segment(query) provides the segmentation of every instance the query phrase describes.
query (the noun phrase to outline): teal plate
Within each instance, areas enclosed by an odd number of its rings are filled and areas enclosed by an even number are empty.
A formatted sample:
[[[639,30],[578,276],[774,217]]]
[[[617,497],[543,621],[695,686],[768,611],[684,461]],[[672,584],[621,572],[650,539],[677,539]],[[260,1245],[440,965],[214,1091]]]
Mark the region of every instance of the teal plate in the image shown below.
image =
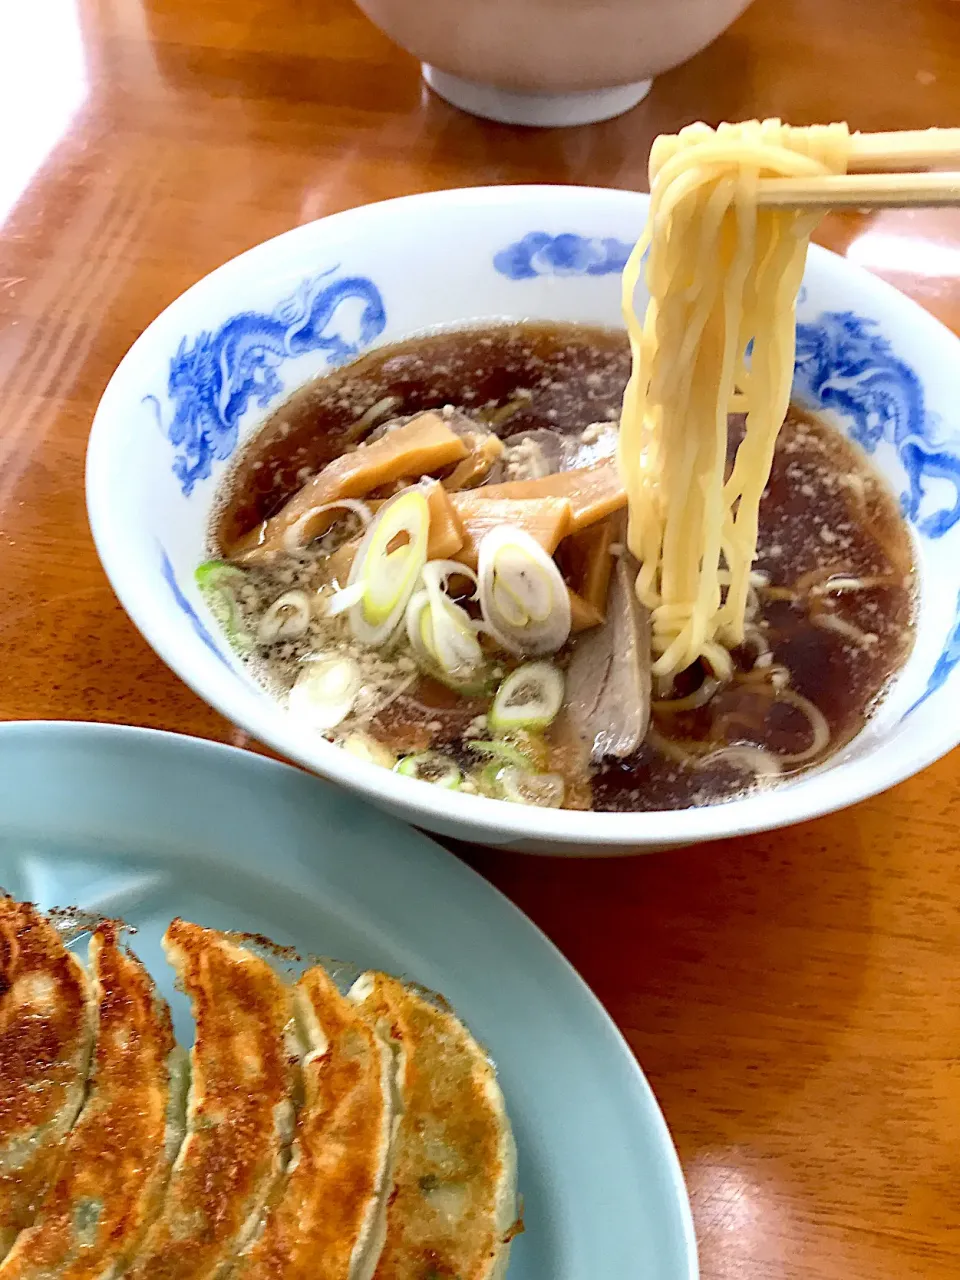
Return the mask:
[[[691,1215],[679,1165],[656,1100],[617,1029],[577,974],[534,925],[483,879],[427,838],[349,795],[297,770],[232,748],[148,730],[84,724],[0,724],[0,886],[45,908],[76,906],[125,918],[139,930],[135,943],[173,1007],[179,1032],[190,1042],[190,1019],[182,998],[174,993],[158,940],[174,914],[216,927],[257,931],[297,949],[402,974],[446,995],[496,1061],[518,1143],[526,1231],[514,1244],[508,1280],[695,1280],[697,1265]]]

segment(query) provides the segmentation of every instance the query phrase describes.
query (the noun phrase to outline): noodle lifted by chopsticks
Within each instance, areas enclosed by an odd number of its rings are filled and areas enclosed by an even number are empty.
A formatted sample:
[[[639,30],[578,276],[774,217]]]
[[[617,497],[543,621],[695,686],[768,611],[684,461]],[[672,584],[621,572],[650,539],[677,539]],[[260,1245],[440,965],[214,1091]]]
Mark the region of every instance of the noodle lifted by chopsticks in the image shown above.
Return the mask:
[[[699,123],[655,140],[650,157],[651,202],[647,225],[623,273],[623,308],[634,360],[620,422],[619,461],[629,502],[628,544],[640,564],[637,595],[651,610],[655,676],[669,678],[702,656],[722,679],[731,674],[730,649],[742,642],[751,567],[756,554],[759,502],[770,475],[776,438],[789,404],[795,356],[795,308],[811,232],[820,214],[757,207],[757,182],[764,177],[802,177],[845,172],[850,143],[846,125],[792,128],[770,119],[712,128]],[[745,432],[727,476],[728,413],[746,412]],[[634,308],[634,295],[648,246],[647,282],[650,298],[642,325]]]

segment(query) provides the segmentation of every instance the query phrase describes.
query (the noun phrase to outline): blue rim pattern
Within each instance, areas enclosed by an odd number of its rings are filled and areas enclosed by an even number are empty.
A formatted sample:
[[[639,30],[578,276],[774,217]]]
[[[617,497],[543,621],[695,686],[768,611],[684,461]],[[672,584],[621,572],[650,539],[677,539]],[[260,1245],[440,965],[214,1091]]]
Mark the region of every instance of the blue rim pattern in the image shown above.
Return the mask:
[[[501,274],[515,281],[531,279],[541,276],[574,276],[583,275],[600,276],[622,272],[633,249],[634,245],[614,238],[588,237],[573,233],[564,233],[553,236],[541,231],[534,231],[497,253],[493,260],[495,269]]]
[[[871,455],[884,442],[894,447],[907,484],[900,496],[901,510],[923,539],[939,540],[960,521],[960,460],[956,448],[939,438],[938,421],[925,410],[923,390],[918,374],[895,354],[874,321],[849,312],[824,312],[814,323],[797,325],[797,348],[794,391],[818,408],[836,411],[848,424],[849,435]],[[904,720],[941,688],[960,661],[960,597],[952,627],[920,697],[905,711]],[[952,502],[929,499],[930,482],[946,482],[953,490]]]
[[[179,585],[173,566],[165,550],[161,546],[160,553],[162,574],[170,589],[176,604],[190,621],[196,634],[211,652],[233,673],[233,668],[216,643],[209,630]]]
[[[198,482],[210,478],[213,462],[229,459],[237,444],[240,418],[251,403],[264,410],[285,388],[277,370],[284,361],[318,351],[324,352],[329,367],[345,362],[380,335],[386,326],[386,308],[377,286],[367,277],[357,275],[331,279],[338,266],[303,281],[294,293],[281,301],[272,313],[245,312],[234,315],[214,331],[203,331],[191,339],[183,337],[170,365],[166,395],[174,411],[165,425],[159,398],[150,394],[142,402],[152,408],[161,429],[174,447],[173,471],[186,498]],[[360,316],[348,325],[339,308],[349,299],[361,304]]]
[[[955,610],[955,620],[941,653],[929,677],[923,693],[911,706],[905,714],[904,719],[911,714],[944,685],[956,666],[960,663],[960,594],[958,594]]]
[[[960,519],[960,458],[955,448],[938,439],[938,422],[925,411],[923,390],[916,372],[895,354],[874,321],[849,312],[823,312],[813,324],[798,324],[794,389],[800,397],[812,401],[818,408],[833,410],[849,423],[849,435],[871,455],[883,441],[894,446],[908,485],[901,495],[902,510],[921,536],[936,539],[947,533]],[[924,511],[930,481],[946,481],[953,488],[953,501]]]

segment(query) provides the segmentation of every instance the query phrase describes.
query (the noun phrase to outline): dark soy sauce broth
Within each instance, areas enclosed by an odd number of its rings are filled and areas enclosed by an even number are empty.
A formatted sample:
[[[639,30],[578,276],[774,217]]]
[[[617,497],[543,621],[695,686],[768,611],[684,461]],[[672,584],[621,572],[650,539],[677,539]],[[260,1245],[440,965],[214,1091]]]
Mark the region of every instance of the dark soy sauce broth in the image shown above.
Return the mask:
[[[829,741],[810,758],[781,764],[784,778],[823,761],[861,730],[912,647],[915,586],[910,536],[892,495],[863,453],[828,423],[792,406],[778,440],[772,474],[760,507],[756,609],[750,624],[755,640],[734,653],[736,676],[701,707],[679,711],[654,704],[650,735],[634,757],[593,768],[592,808],[614,812],[675,809],[730,799],[755,785],[756,774],[743,764],[753,746],[778,756],[803,755],[815,734],[807,713],[773,693],[776,683],[817,707],[829,729]],[[594,422],[616,422],[631,363],[623,333],[570,325],[532,323],[446,331],[380,349],[302,388],[274,414],[231,471],[213,537],[221,549],[277,510],[316,470],[364,437],[354,426],[371,407],[390,396],[390,418],[453,404],[468,415],[486,417],[515,400],[519,407],[496,429],[503,438],[538,427],[576,434]],[[432,745],[455,750],[464,721],[477,713],[476,705],[463,706],[464,716],[444,714],[435,706],[420,709],[434,727]],[[706,673],[694,667],[681,676],[668,698],[675,700],[696,689]]]
[[[305,385],[274,413],[236,465],[228,483],[229,496],[217,526],[218,541],[224,546],[277,511],[308,477],[352,444],[351,428],[365,412],[388,396],[396,399],[390,417],[453,405],[472,416],[509,403],[520,389],[531,395],[497,433],[505,437],[542,426],[573,433],[596,421],[617,421],[624,387],[630,371],[630,354],[621,333],[575,326],[526,324],[448,331],[375,350],[340,370]]]

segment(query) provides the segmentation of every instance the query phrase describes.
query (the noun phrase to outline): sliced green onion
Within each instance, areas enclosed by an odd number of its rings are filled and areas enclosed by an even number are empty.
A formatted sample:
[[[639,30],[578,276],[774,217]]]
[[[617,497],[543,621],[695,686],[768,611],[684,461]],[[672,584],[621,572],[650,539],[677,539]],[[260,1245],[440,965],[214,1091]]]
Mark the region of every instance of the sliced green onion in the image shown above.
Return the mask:
[[[569,597],[566,585],[554,561],[528,533],[513,526],[505,525],[487,532],[479,544],[479,596],[486,630],[509,652],[536,654],[554,652],[562,646],[569,634],[571,621]]]
[[[549,767],[551,758],[551,749],[545,738],[540,733],[523,729],[512,729],[497,740],[504,740],[526,757],[530,762],[530,766],[536,771],[547,771]]]
[[[263,614],[258,624],[256,636],[258,644],[269,645],[280,641],[297,639],[305,634],[309,626],[311,615],[310,599],[304,590],[291,590],[281,595]]]
[[[357,583],[352,586],[334,591],[333,595],[325,597],[323,608],[324,616],[334,617],[356,605],[363,597],[365,586],[361,583]]]
[[[361,732],[355,732],[347,736],[340,745],[346,752],[367,763],[372,763],[388,769],[393,769],[398,761],[396,755],[382,743],[368,734]]]
[[[508,764],[518,768],[528,770],[535,769],[535,762],[519,748],[511,743],[501,740],[486,741],[482,740],[470,740],[467,745],[476,752],[492,757],[501,764]]]
[[[477,599],[479,590],[478,576],[469,566],[453,560],[442,560],[438,559],[429,561],[423,568],[422,577],[427,588],[446,591],[449,579],[459,577],[470,581],[474,589],[469,599]]]
[[[438,666],[428,661],[424,661],[420,664],[422,672],[453,691],[466,697],[477,697],[490,698],[495,690],[495,682],[486,666],[468,676],[462,677],[449,675]]]
[[[316,516],[334,509],[343,509],[356,515],[364,528],[368,527],[374,517],[370,508],[365,502],[355,499],[341,499],[312,508],[299,517],[295,522],[286,529],[283,535],[284,550],[292,554],[304,550],[303,531]]]
[[[245,571],[236,566],[221,560],[211,560],[200,565],[195,571],[195,578],[199,587],[203,590],[209,588],[218,589],[224,585],[238,586],[246,579]]]
[[[291,713],[314,729],[326,731],[341,723],[351,711],[362,684],[359,665],[353,658],[340,656],[322,656],[306,660],[288,696],[288,706]]]
[[[422,490],[412,486],[386,502],[367,531],[354,559],[346,588],[362,583],[363,595],[350,611],[350,629],[358,642],[379,647],[389,641],[403,618],[408,602],[415,589],[426,560],[429,530],[429,506]],[[391,550],[391,543],[404,536],[406,541]]]
[[[424,566],[421,575],[425,588],[412,596],[406,610],[406,626],[408,638],[415,655],[424,667],[438,669],[447,678],[460,682],[473,680],[484,665],[484,654],[477,638],[477,626],[466,611],[447,596],[445,590],[448,579],[454,576],[468,576],[476,585],[476,577],[471,570],[454,561],[431,561]]]
[[[564,678],[559,669],[547,662],[542,661],[521,665],[502,681],[488,715],[488,724],[497,733],[517,729],[543,730],[550,725],[560,710],[564,693]]]
[[[565,795],[565,783],[562,775],[532,773],[507,766],[500,770],[499,781],[503,799],[511,802],[546,808],[558,808],[562,806]]]
[[[565,795],[565,783],[561,775],[534,772],[526,768],[494,761],[484,767],[476,781],[479,791],[488,797],[537,807],[558,808],[562,806]]]
[[[240,652],[249,651],[253,646],[253,636],[246,630],[235,591],[247,579],[244,571],[224,561],[212,560],[200,565],[195,571],[195,581],[208,607],[230,643]]]
[[[405,757],[395,766],[395,771],[404,776],[427,782],[445,789],[458,790],[462,781],[461,771],[453,760],[439,752],[427,751]]]
[[[424,589],[414,593],[409,600],[405,614],[405,622],[408,639],[414,654],[423,665],[436,665],[436,659],[432,649],[432,627],[430,623],[430,594]]]
[[[494,799],[503,799],[502,790],[500,784],[500,775],[505,767],[500,761],[492,761],[483,768],[475,779],[477,787],[480,793]]]

